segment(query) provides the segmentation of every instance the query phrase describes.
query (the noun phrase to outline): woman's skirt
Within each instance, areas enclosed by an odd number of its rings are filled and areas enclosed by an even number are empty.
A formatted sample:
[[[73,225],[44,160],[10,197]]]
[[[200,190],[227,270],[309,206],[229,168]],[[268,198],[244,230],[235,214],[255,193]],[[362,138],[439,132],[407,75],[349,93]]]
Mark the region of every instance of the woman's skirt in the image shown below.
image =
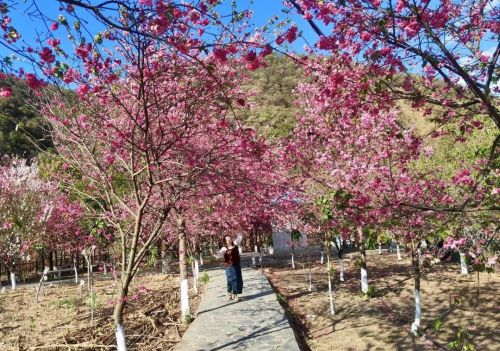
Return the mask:
[[[227,287],[228,293],[236,294],[240,294],[242,293],[243,285],[242,275],[240,266],[228,266],[227,268],[226,266]]]

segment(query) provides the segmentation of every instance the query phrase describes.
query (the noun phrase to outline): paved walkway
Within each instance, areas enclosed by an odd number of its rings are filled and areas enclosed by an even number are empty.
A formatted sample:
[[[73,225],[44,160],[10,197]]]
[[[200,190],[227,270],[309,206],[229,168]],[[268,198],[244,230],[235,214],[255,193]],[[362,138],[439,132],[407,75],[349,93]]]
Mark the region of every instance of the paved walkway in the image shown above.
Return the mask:
[[[259,271],[252,268],[242,268],[244,286],[242,296],[243,300],[239,302],[228,301],[225,272],[222,268],[207,271],[210,277],[199,307],[198,314],[184,335],[180,344],[176,347],[176,351],[254,350],[263,351],[273,350],[280,351],[300,351],[293,332],[275,295],[268,281]]]

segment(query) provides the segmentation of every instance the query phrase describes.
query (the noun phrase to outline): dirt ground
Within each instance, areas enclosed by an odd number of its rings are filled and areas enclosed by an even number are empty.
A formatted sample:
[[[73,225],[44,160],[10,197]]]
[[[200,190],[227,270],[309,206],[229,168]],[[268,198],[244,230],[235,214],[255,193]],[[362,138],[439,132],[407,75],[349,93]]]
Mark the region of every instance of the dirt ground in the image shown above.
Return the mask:
[[[409,331],[414,318],[414,284],[409,257],[398,263],[396,254],[368,255],[368,270],[369,284],[376,287],[376,297],[369,299],[360,294],[359,271],[355,268],[353,259],[346,259],[346,282],[340,283],[337,271],[334,287],[336,314],[332,317],[329,309],[326,267],[315,262],[312,269],[313,290],[309,292],[307,288],[308,268],[303,269],[300,260],[295,271],[286,262],[276,260],[269,262],[265,273],[277,292],[283,306],[289,310],[288,314],[302,343],[301,348],[305,350],[323,351],[330,350],[356,351],[393,350],[451,350],[449,343],[455,341],[460,327],[467,327],[471,341],[478,351],[498,351],[500,343],[500,307],[498,303],[500,295],[500,275],[496,273],[479,275],[479,291],[477,287],[477,274],[461,276],[458,262],[440,263],[430,268],[423,278],[421,285],[422,327],[422,337],[414,337]],[[334,266],[338,268],[338,261],[333,261]]]
[[[66,344],[95,345],[111,345],[115,343],[112,315],[113,311],[113,302],[116,297],[116,290],[112,279],[103,279],[102,275],[95,280],[94,287],[96,293],[94,321],[90,321],[90,304],[87,291],[81,298],[78,285],[52,285],[46,289],[46,295],[40,297],[40,303],[35,302],[35,287],[21,287],[14,292],[8,290],[0,295],[0,351],[19,350],[69,350]],[[125,310],[125,327],[130,350],[168,350],[173,348],[180,340],[187,327],[180,320],[178,282],[178,277],[172,275],[149,274],[136,277],[129,292],[128,306]],[[191,310],[196,311],[200,300],[199,295],[194,295],[191,288]],[[86,350],[115,349],[110,347],[91,348],[87,347]]]

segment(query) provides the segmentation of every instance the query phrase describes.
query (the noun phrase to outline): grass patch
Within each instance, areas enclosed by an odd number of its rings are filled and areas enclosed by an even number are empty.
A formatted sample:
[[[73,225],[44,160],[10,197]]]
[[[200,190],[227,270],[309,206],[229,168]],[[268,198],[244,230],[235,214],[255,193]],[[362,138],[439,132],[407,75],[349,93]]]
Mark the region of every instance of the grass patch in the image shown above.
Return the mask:
[[[57,307],[62,308],[71,309],[75,309],[80,307],[84,305],[83,304],[82,299],[75,297],[71,297],[73,298],[66,298],[55,301],[54,303]]]

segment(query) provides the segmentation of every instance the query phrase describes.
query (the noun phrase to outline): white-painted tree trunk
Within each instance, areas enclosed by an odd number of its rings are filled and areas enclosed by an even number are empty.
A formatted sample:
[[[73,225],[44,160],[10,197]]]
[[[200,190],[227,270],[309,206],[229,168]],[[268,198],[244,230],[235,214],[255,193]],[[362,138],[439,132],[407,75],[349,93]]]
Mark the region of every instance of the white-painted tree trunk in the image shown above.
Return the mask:
[[[16,279],[15,272],[11,272],[10,275],[11,284],[11,288],[12,290],[16,290]]]
[[[103,274],[106,275],[107,275],[108,271],[107,270],[107,263],[105,262],[103,262],[104,266],[103,264]]]
[[[465,254],[461,252],[459,252],[460,257],[460,261],[461,273],[463,275],[468,275],[468,269],[465,257]]]
[[[85,280],[83,279],[81,279],[80,281],[79,290],[79,294],[81,298],[83,296],[83,292],[85,284]]]
[[[204,265],[203,256],[203,255],[201,252],[199,256],[200,258],[200,263],[199,263],[202,267]]]
[[[199,276],[199,260],[197,259],[195,259],[195,268],[196,278],[198,282]]]
[[[417,335],[418,331],[420,328],[421,309],[420,300],[420,293],[419,289],[415,289],[415,320],[412,324],[411,326],[411,330],[414,335]]]
[[[256,265],[256,259],[255,252],[252,257],[252,264],[254,268]]]
[[[162,274],[168,274],[170,270],[170,258],[166,255],[168,254],[164,254],[164,256],[162,258]]]
[[[78,272],[76,264],[76,261],[74,261],[74,272],[75,280],[75,284],[78,284],[79,280],[78,279]]]
[[[117,345],[117,351],[127,351],[126,339],[125,338],[125,333],[123,325],[118,325],[117,324],[115,333]]]
[[[333,297],[332,289],[331,272],[332,272],[331,267],[331,258],[330,260],[331,254],[330,247],[328,247],[327,250],[327,264],[328,288],[328,292],[330,308],[330,312],[333,317],[335,314],[335,307]]]
[[[339,259],[340,271],[340,281],[343,282],[344,282],[344,271],[345,269],[343,259]]]
[[[88,281],[87,283],[90,290],[91,284],[92,274],[93,270],[89,260],[87,260],[88,265],[87,269],[88,271],[88,275],[87,279]]]
[[[399,244],[396,245],[397,259],[399,261],[403,260],[402,259],[400,248]]]
[[[378,246],[378,254],[381,255],[382,253],[382,245],[379,241]]]
[[[366,294],[368,291],[368,279],[367,272],[365,268],[361,268],[361,286],[362,292]]]
[[[312,276],[311,272],[309,272],[308,277],[308,291],[311,292],[312,290]]]
[[[335,308],[332,291],[332,284],[330,274],[328,277],[328,288],[329,298],[330,308],[330,312],[332,316],[335,315]]]
[[[39,300],[39,296],[42,291],[45,293],[43,287],[43,282],[44,282],[47,275],[50,270],[50,267],[45,267],[38,285],[36,291],[36,301],[38,304]]]
[[[323,250],[321,250],[321,253],[320,262],[322,266],[324,263],[324,254]]]
[[[198,259],[195,259],[194,262],[194,285],[193,283],[194,290],[196,294],[198,293],[198,289],[199,273],[199,263]]]
[[[189,296],[189,292],[188,281],[187,279],[183,279],[180,284],[181,296],[181,312],[182,318],[183,320],[187,317],[186,316],[190,315]]]
[[[340,248],[342,247],[342,238],[337,236],[335,239],[335,240],[339,249]],[[333,241],[332,244],[333,246]]]
[[[292,265],[292,269],[295,269],[294,253],[292,250],[292,257],[291,255]]]

